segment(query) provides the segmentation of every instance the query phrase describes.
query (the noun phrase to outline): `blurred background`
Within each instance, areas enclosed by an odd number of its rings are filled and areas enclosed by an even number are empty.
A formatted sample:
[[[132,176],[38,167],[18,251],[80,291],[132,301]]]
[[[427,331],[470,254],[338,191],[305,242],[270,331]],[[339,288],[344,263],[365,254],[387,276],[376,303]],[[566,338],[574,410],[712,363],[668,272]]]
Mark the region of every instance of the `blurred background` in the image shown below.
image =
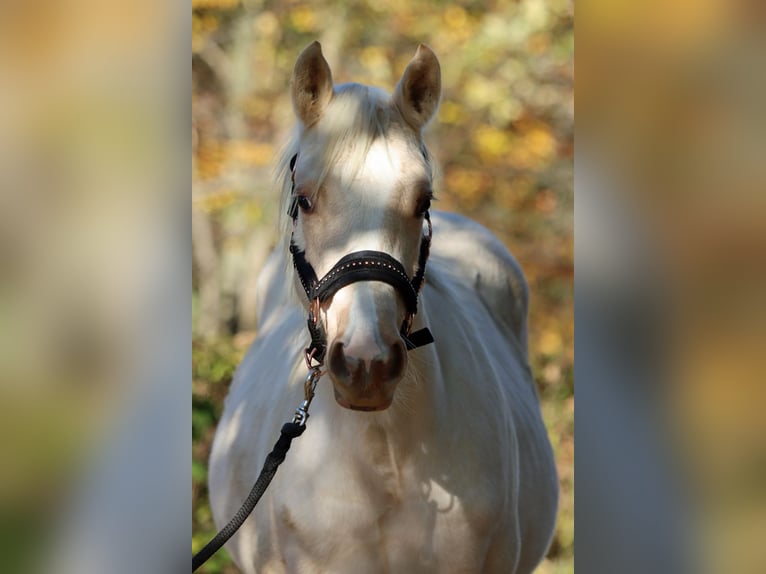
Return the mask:
[[[573,573],[573,431],[574,417],[573,362],[573,129],[573,6],[570,0],[501,0],[494,2],[412,2],[408,0],[366,0],[346,2],[315,2],[192,0],[192,63],[193,427],[193,550],[197,550],[215,533],[207,500],[206,467],[211,441],[233,371],[256,334],[253,287],[261,265],[277,241],[278,191],[273,182],[273,164],[294,123],[288,85],[296,57],[305,46],[319,39],[337,84],[350,80],[392,90],[421,41],[434,49],[442,65],[443,96],[440,110],[425,138],[440,170],[435,185],[436,209],[459,212],[479,221],[496,233],[521,263],[530,284],[530,359],[542,401],[542,410],[556,454],[561,486],[561,507],[553,545],[540,573]],[[236,572],[223,552],[205,566],[210,573]]]
[[[187,564],[191,528],[195,547],[212,528],[203,487],[208,443],[230,375],[253,335],[254,315],[246,292],[272,237],[275,203],[270,164],[292,121],[286,84],[297,53],[314,38],[322,42],[337,79],[367,81],[390,90],[420,41],[430,43],[442,60],[445,87],[443,107],[426,138],[441,167],[438,207],[462,211],[490,226],[519,258],[532,284],[531,359],[562,477],[562,510],[552,554],[540,570],[572,572],[572,202],[576,221],[577,571],[609,574],[702,572],[756,574],[766,571],[766,396],[766,273],[766,66],[766,14],[762,0],[582,0],[578,5],[576,194],[572,195],[572,6],[555,2],[419,3],[199,3],[175,5],[144,0],[7,0],[0,3],[0,523],[0,572],[98,573],[175,572]],[[211,568],[225,572],[225,556]]]
[[[0,2],[0,573],[41,572],[70,573],[171,572],[180,555],[187,564],[190,514],[189,493],[190,360],[189,129],[191,71],[188,60],[192,18],[187,7],[180,14],[171,4],[142,0],[103,2],[99,0],[9,0]],[[185,493],[181,501],[172,497],[176,489]]]
[[[577,564],[585,572],[683,572],[759,573],[766,571],[766,398],[766,306],[762,295],[766,292],[766,72],[766,4],[760,0],[625,1],[585,0],[577,5],[578,54],[576,104],[578,114],[575,209],[576,219],[577,463]]]

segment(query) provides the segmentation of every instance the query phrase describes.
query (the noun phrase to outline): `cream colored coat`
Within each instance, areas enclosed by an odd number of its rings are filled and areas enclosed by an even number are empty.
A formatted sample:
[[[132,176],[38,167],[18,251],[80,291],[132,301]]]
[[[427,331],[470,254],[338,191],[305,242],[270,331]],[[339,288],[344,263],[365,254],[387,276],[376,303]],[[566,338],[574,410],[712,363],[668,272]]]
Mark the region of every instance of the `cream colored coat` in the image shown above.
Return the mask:
[[[408,353],[405,375],[398,383],[392,405],[381,412],[359,412],[342,408],[334,399],[329,374],[320,380],[305,433],[296,441],[256,510],[227,546],[244,574],[320,573],[347,574],[487,573],[516,574],[531,573],[548,548],[555,523],[558,489],[555,466],[527,358],[527,286],[518,264],[497,239],[484,228],[460,216],[434,213],[433,244],[415,327],[429,326],[437,342]],[[236,373],[215,438],[210,462],[209,485],[215,522],[221,527],[234,515],[250,489],[283,424],[301,402],[306,369],[301,352],[308,342],[305,307],[282,248],[268,260],[257,287],[259,318],[258,336]],[[331,329],[336,322],[330,314],[347,299],[369,301],[382,296],[367,282],[343,288],[346,298],[333,301],[322,316]],[[356,175],[369,180],[356,193],[375,187],[374,204],[388,188],[374,178],[397,175],[396,157],[390,170],[364,167]],[[394,239],[383,245],[356,244],[351,239],[338,253],[365,248],[385,250],[405,262],[418,245],[401,247]],[[375,334],[378,323],[388,323],[395,329],[400,319],[360,311],[354,306],[349,320]],[[326,66],[317,45],[310,46],[296,65],[294,80],[314,73],[313,65]],[[407,107],[407,71],[391,102],[376,92],[362,92],[377,105]],[[429,49],[421,47],[408,70],[424,70],[438,81],[438,63]],[[296,112],[306,126],[298,144],[302,155],[311,141],[308,126],[316,109],[305,110],[293,87]],[[412,125],[405,109],[392,120],[399,137],[387,143],[386,154],[395,156],[403,133],[419,139],[419,132],[402,128],[402,117]],[[346,222],[349,237],[374,237],[366,227],[357,234],[353,226],[375,220],[369,214]],[[320,112],[330,126],[334,106],[343,101],[339,87]],[[321,260],[319,250],[313,254],[318,274],[327,271],[339,254]],[[438,90],[432,108],[417,105],[427,122],[438,104]],[[300,218],[296,228],[300,240],[309,221]],[[309,70],[300,68],[309,51]],[[413,147],[401,144],[402,154]]]

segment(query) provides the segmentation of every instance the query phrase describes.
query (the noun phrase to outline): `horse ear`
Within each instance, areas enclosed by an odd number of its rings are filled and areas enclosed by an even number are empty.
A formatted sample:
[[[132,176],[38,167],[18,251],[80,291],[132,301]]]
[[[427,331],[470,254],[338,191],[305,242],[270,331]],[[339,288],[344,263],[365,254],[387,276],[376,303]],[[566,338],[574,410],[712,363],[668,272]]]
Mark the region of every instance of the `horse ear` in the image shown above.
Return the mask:
[[[395,103],[405,120],[416,130],[420,130],[433,116],[438,108],[441,92],[441,75],[439,62],[433,51],[424,44],[420,44],[414,56],[408,65],[396,87],[393,97]]]
[[[331,70],[327,62],[323,57],[320,43],[316,41],[303,50],[296,62],[291,82],[292,86],[292,97],[293,107],[296,115],[303,123],[308,128],[320,118],[331,98],[333,93],[333,86]]]

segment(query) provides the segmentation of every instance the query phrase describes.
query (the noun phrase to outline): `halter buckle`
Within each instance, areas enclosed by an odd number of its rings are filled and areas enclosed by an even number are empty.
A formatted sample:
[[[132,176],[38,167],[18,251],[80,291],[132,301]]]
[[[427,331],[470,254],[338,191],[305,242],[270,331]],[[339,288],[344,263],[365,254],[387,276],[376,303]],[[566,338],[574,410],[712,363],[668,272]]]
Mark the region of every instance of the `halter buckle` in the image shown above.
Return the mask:
[[[414,314],[408,312],[402,324],[401,331],[405,337],[409,335],[411,331]]]

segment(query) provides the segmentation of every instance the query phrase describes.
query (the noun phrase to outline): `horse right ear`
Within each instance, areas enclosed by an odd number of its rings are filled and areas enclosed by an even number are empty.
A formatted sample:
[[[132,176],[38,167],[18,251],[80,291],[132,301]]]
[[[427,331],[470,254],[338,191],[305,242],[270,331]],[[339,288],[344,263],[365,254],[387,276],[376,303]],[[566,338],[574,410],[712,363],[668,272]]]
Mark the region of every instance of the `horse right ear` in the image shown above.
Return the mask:
[[[415,130],[420,130],[433,116],[438,108],[441,92],[441,75],[439,62],[433,51],[424,44],[420,44],[415,55],[408,65],[396,87],[392,98],[404,118]]]
[[[316,41],[303,50],[296,62],[291,82],[292,86],[292,97],[293,107],[296,115],[307,128],[316,122],[321,116],[332,97],[333,89],[332,74],[329,66],[322,54],[320,43]]]

